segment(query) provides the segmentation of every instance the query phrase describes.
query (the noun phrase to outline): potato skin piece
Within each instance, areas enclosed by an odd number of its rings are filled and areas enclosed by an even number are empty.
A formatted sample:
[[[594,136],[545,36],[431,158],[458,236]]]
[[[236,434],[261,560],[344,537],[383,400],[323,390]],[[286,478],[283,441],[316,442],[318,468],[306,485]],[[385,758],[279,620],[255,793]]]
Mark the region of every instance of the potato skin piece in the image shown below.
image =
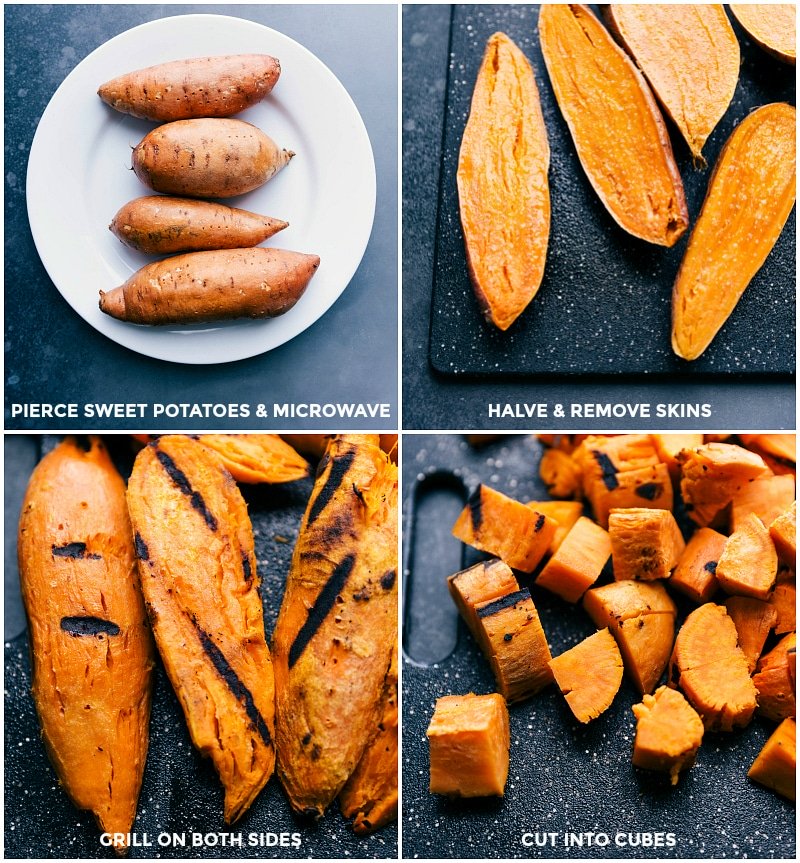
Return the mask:
[[[137,577],[132,533],[125,500],[125,486],[99,437],[85,441],[69,437],[43,458],[32,474],[22,507],[18,540],[20,584],[28,618],[32,668],[32,694],[40,720],[44,745],[64,790],[79,809],[91,810],[103,832],[128,834],[133,822],[147,754],[154,651]],[[125,844],[114,847],[118,853],[126,853]]]
[[[290,310],[301,297],[319,265],[320,260],[317,256],[278,249],[260,248],[195,252],[151,263],[134,273],[123,285],[108,292],[100,291],[100,309],[111,316],[130,323],[155,325],[196,323],[246,317],[263,318],[279,316]]]
[[[268,55],[245,54],[203,57],[167,62],[131,72],[113,79],[100,86],[98,96],[108,105],[118,111],[142,119],[165,122],[194,118],[229,117],[259,102],[269,94],[277,82],[281,72],[279,60]]]
[[[196,251],[253,247],[287,227],[287,222],[217,203],[164,196],[143,196],[127,203],[116,213],[108,229],[122,242],[141,253],[157,255]]]
[[[132,151],[132,167],[139,180],[154,191],[169,194],[205,198],[225,198],[244,194],[263,185],[289,162],[294,153],[278,147],[273,140],[258,128],[241,120],[209,118],[177,121],[160,126],[148,133]]]

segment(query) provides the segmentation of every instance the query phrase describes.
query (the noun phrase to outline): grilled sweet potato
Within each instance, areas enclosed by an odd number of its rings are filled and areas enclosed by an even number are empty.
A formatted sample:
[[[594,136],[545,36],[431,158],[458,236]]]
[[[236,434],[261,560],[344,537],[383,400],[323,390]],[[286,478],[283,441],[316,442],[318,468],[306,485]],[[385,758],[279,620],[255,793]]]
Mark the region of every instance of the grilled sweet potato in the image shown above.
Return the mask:
[[[750,596],[763,600],[767,599],[776,581],[778,565],[777,553],[768,531],[759,517],[751,513],[728,539],[718,562],[715,573],[718,583],[728,594]]]
[[[125,74],[103,84],[97,91],[101,99],[117,111],[143,119],[165,122],[194,118],[229,117],[259,102],[271,92],[280,75],[280,65],[277,59],[268,55],[248,54],[204,57],[167,62]]]
[[[797,603],[795,578],[791,578],[781,581],[781,576],[779,572],[778,582],[770,596],[768,602],[775,612],[776,616],[774,627],[776,635],[785,634],[796,630],[796,607]]]
[[[770,631],[775,625],[777,618],[776,610],[768,603],[755,598],[740,596],[732,596],[727,599],[725,603],[726,612],[733,621],[737,631],[738,643],[747,660],[748,670],[752,674],[755,669]]]
[[[147,754],[151,675],[154,653],[136,573],[133,538],[125,500],[125,487],[99,438],[67,438],[41,461],[33,473],[23,503],[18,536],[20,583],[29,624],[33,696],[41,724],[43,741],[62,786],[78,808],[92,811],[102,831],[127,836],[133,823]],[[127,840],[115,841],[115,851],[125,853]]]
[[[738,21],[756,43],[764,50],[781,61],[794,65],[796,61],[796,4],[754,4],[730,4],[729,8]]]
[[[782,638],[772,650],[760,658],[756,673],[753,678],[753,683],[758,691],[758,714],[778,722],[796,714],[796,698],[793,679],[790,668],[789,652],[796,650],[796,633],[790,633]]]
[[[132,167],[139,180],[154,191],[168,194],[205,198],[226,198],[244,194],[261,186],[287,165],[294,153],[278,147],[272,139],[253,125],[235,119],[195,119],[177,121],[160,126],[148,133],[132,151]]]
[[[320,816],[342,789],[375,736],[383,710],[382,696],[397,635],[397,468],[379,448],[377,435],[346,435],[331,442],[317,472],[317,480],[301,525],[273,639],[277,692],[278,772],[293,809]]]
[[[239,482],[248,484],[261,483],[280,483],[294,481],[308,476],[310,466],[294,449],[277,435],[271,434],[207,434],[198,436],[199,442],[215,451],[233,477]]]
[[[749,283],[763,265],[776,242],[794,205],[796,192],[796,109],[787,104],[777,103],[758,108],[738,125],[727,142],[715,167],[701,211],[694,228],[673,288],[672,307],[672,349],[685,360],[696,360],[707,348],[728,319]]]
[[[545,566],[536,581],[538,586],[543,587],[560,596],[568,602],[578,602],[585,592],[599,577],[611,554],[611,543],[608,533],[601,527],[586,517],[580,517]]]
[[[574,142],[582,167],[603,204],[620,227],[636,237],[662,246],[672,246],[688,227],[688,215],[681,178],[674,160],[668,135],[656,103],[641,74],[586,6],[575,4],[544,4],[540,7],[539,30],[541,47],[555,95]]]
[[[448,589],[460,613],[473,635],[488,656],[490,652],[489,645],[484,640],[484,631],[478,620],[476,606],[518,591],[519,587],[517,581],[508,565],[498,559],[486,560],[448,577]]]
[[[477,299],[487,319],[501,330],[507,330],[537,294],[543,276],[550,228],[550,204],[548,178],[549,147],[535,79],[530,64],[514,42],[501,32],[489,38],[476,83],[469,116],[462,141],[457,176],[461,218],[469,269]]]
[[[317,256],[269,248],[253,248],[189,253],[149,264],[132,275],[123,285],[108,292],[100,291],[100,310],[115,318],[132,323],[152,325],[185,324],[240,318],[263,318],[279,316],[290,310],[301,297],[320,263]]]
[[[788,717],[778,727],[765,744],[748,772],[748,777],[764,786],[773,790],[792,801],[796,800],[796,720]]]
[[[669,580],[669,584],[692,599],[696,603],[702,604],[709,601],[719,587],[715,575],[718,561],[724,550],[727,539],[724,535],[704,526],[697,530],[690,539],[679,559],[678,564]]]
[[[274,676],[265,635],[251,524],[239,488],[214,452],[185,435],[166,435],[144,448],[137,456],[129,482],[128,499],[142,588],[155,638],[168,675],[183,710],[194,746],[213,761],[225,789],[224,818],[230,824],[242,816],[271,776],[275,761],[274,728]]]
[[[796,539],[797,535],[796,512],[796,502],[793,502],[790,508],[774,520],[769,526],[769,532],[781,561],[788,566],[795,568],[796,564]]]
[[[556,521],[557,527],[549,548],[549,553],[554,555],[574,525],[583,514],[583,505],[581,501],[561,500],[553,500],[551,501],[529,501],[526,505],[532,509],[551,518]]]
[[[547,449],[542,456],[539,467],[539,474],[549,494],[554,498],[570,500],[581,497],[582,475],[580,465],[570,454],[558,449]]]
[[[735,533],[746,522],[751,514],[755,514],[768,527],[795,503],[795,479],[793,475],[783,474],[784,475],[758,477],[736,492],[732,501],[731,528]]]
[[[609,516],[609,534],[613,560],[614,578],[619,581],[629,579],[648,580],[667,579],[676,567],[685,546],[680,530],[671,512],[667,510],[634,507],[630,508],[612,509]]]

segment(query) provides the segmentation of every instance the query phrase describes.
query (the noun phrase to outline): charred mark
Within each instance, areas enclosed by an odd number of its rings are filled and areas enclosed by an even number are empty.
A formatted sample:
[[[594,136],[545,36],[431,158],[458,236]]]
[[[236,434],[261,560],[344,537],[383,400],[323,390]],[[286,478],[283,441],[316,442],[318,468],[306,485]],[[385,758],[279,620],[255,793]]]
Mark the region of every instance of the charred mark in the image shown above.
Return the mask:
[[[591,452],[601,470],[601,477],[607,489],[610,490],[616,489],[619,485],[617,478],[617,472],[614,464],[610,458],[605,453],[595,450]]]
[[[193,489],[186,476],[175,463],[169,454],[160,449],[155,449],[156,456],[171,479],[182,493],[190,498],[191,506],[201,514],[208,527],[214,532],[219,528],[216,518],[208,509],[200,493]]]
[[[85,636],[96,636],[101,634],[105,634],[111,636],[115,636],[119,634],[120,628],[117,624],[100,618],[89,616],[75,616],[73,617],[63,617],[60,622],[60,628],[69,634],[74,637]]]
[[[204,652],[232,694],[243,706],[252,726],[257,732],[266,746],[272,746],[272,739],[266,723],[255,703],[251,693],[239,678],[220,649],[203,629],[192,619],[193,624],[198,634]]]
[[[545,523],[545,515],[541,514],[540,513],[535,525],[534,530],[537,534],[541,530]]]
[[[395,583],[397,574],[395,570],[391,570],[382,575],[380,581],[381,587],[385,590],[391,590]]]
[[[312,734],[311,732],[307,732],[303,737],[301,740],[301,745],[305,746],[309,744],[312,738]]]
[[[709,561],[703,566],[704,570],[715,576],[718,563],[717,561]]]
[[[358,602],[365,602],[369,601],[370,597],[370,593],[367,587],[365,585],[357,592],[353,594],[353,599]]]
[[[97,560],[101,559],[101,555],[94,553],[87,553],[86,543],[82,542],[73,542],[60,546],[52,545],[51,550],[54,557]]]
[[[310,756],[312,761],[316,761],[320,758],[322,753],[322,749],[319,744],[314,744],[311,750]]]
[[[319,516],[331,500],[342,483],[347,472],[355,459],[355,450],[350,450],[339,457],[331,459],[331,468],[328,477],[309,510],[307,525],[311,525]]]
[[[242,554],[242,563],[245,580],[249,582],[252,577],[252,569],[250,560],[249,556],[246,552]]]
[[[513,635],[510,633],[505,633],[503,637],[505,642],[509,642],[513,639]]]
[[[134,538],[135,552],[137,559],[144,561],[149,561],[149,549],[139,533],[136,531]]]
[[[482,493],[482,485],[479,484],[466,503],[470,512],[473,533],[480,529],[482,522],[482,505],[481,501]]]
[[[530,592],[524,588],[501,597],[476,610],[479,618],[483,618],[491,616],[501,611],[514,606],[519,602],[523,601],[530,598]]]
[[[296,636],[289,650],[288,663],[290,670],[303,652],[332,608],[351,573],[355,563],[355,555],[348,555],[334,570],[320,592],[305,621]]]
[[[645,499],[651,501],[655,500],[662,492],[663,488],[662,484],[653,482],[643,484],[637,487],[634,492],[637,496]]]
[[[77,448],[87,453],[92,450],[92,439],[87,435],[74,435],[73,439]]]
[[[365,499],[363,493],[359,487],[354,483],[352,485],[353,491],[360,501],[362,505],[366,506]]]
[[[338,513],[321,529],[319,541],[323,547],[336,548],[343,539],[351,533],[352,529],[352,516],[350,510],[345,510],[340,513]]]

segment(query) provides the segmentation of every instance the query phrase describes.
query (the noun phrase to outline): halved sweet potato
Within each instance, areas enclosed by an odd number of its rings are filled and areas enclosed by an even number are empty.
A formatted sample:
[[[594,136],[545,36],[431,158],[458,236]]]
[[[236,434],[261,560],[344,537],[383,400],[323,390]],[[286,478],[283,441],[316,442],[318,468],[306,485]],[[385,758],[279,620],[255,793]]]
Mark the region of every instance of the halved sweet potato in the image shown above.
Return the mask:
[[[517,591],[519,586],[510,568],[501,560],[494,559],[478,563],[474,566],[448,577],[448,589],[461,615],[483,650],[488,653],[488,645],[482,642],[483,630],[479,624],[475,609],[477,604],[487,602]]]
[[[796,4],[773,4],[730,4],[729,8],[741,25],[756,43],[764,50],[781,61],[794,65],[796,61]]]
[[[796,543],[797,535],[796,512],[796,502],[793,502],[789,509],[774,520],[769,527],[769,531],[779,557],[784,564],[794,569],[796,565]]]
[[[762,749],[748,772],[748,777],[762,785],[775,791],[792,801],[796,800],[796,721],[792,718],[786,718],[773,733]]]
[[[789,652],[796,649],[796,633],[790,633],[780,640],[773,649],[759,660],[756,673],[753,678],[753,682],[758,691],[758,714],[776,721],[795,715],[796,709],[794,683],[790,669]]]
[[[796,110],[788,104],[776,103],[758,108],[739,124],[727,142],[715,167],[701,212],[697,220],[673,288],[672,313],[672,345],[674,353],[686,360],[696,360],[706,349],[730,316],[744,291],[763,264],[778,239],[795,202]]]
[[[555,554],[571,529],[581,516],[583,512],[583,505],[581,501],[561,500],[553,501],[530,501],[525,504],[534,510],[555,520],[558,525],[549,549],[550,554]]]
[[[672,513],[667,510],[635,507],[610,510],[609,530],[613,559],[614,576],[617,581],[631,579],[648,581],[668,578],[675,567],[685,547],[683,538]]]
[[[706,603],[719,588],[715,575],[717,564],[728,538],[710,528],[705,527],[697,530],[690,539],[670,579],[670,585],[688,596],[697,603]]]
[[[777,615],[775,609],[767,603],[755,598],[740,596],[731,596],[725,602],[726,611],[733,621],[737,631],[739,646],[747,659],[748,669],[751,674],[755,669],[767,638],[777,619]]]
[[[539,586],[547,589],[569,602],[578,602],[587,589],[593,585],[600,575],[611,553],[611,542],[607,531],[586,517],[580,517],[570,531],[558,550],[550,559],[541,572],[536,582]]]
[[[777,553],[768,531],[759,517],[752,512],[728,539],[717,565],[715,575],[720,585],[728,594],[750,596],[766,601],[775,583],[778,566]]]

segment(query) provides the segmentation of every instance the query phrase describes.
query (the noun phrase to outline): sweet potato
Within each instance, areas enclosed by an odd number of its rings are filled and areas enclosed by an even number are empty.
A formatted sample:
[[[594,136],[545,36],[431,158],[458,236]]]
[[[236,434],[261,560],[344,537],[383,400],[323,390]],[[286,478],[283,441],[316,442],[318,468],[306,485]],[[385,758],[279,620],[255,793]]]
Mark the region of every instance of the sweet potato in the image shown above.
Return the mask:
[[[216,452],[232,476],[239,482],[249,484],[290,482],[309,476],[309,465],[294,449],[277,435],[271,434],[205,434],[197,437],[201,443]]]
[[[765,453],[773,456],[781,461],[788,467],[794,467],[796,463],[796,435],[792,433],[785,434],[777,433],[761,433],[751,434],[739,433],[738,437],[743,446],[763,456]]]
[[[188,253],[148,264],[136,272],[121,286],[100,294],[100,309],[110,316],[130,323],[156,325],[197,323],[247,317],[252,318],[274,317],[288,312],[301,297],[320,263],[317,256],[270,248],[252,248]]]
[[[790,668],[789,652],[796,650],[796,633],[790,633],[782,638],[772,650],[759,659],[756,673],[753,678],[753,682],[758,692],[758,714],[778,722],[796,713],[796,699],[793,680]]]
[[[278,80],[281,71],[279,61],[270,55],[247,54],[193,58],[163,63],[125,74],[103,84],[97,91],[103,101],[117,111],[142,119],[165,122],[194,118],[229,117],[259,102],[269,94]]]
[[[751,514],[755,514],[768,527],[795,502],[795,479],[793,475],[783,474],[784,475],[761,477],[757,478],[736,492],[732,500],[731,523],[732,532],[738,530],[745,522]]]
[[[733,621],[737,631],[738,643],[747,660],[749,673],[753,674],[767,638],[777,619],[776,610],[766,602],[751,597],[733,596],[727,599],[725,603],[726,612]]]
[[[680,474],[680,470],[677,459],[677,455],[681,450],[701,446],[704,442],[702,433],[690,433],[688,434],[652,434],[651,436],[660,460],[668,467],[673,483],[677,485]]]
[[[748,34],[762,49],[783,62],[794,65],[796,61],[796,4],[751,4],[730,4],[729,8],[735,17]]]
[[[184,435],[165,435],[139,452],[129,481],[128,499],[141,584],[155,638],[168,676],[184,712],[193,743],[201,753],[211,758],[225,790],[224,818],[230,824],[244,814],[272,774],[275,762],[274,723],[274,675],[265,633],[252,530],[245,503],[234,481],[215,452]]]
[[[696,162],[705,166],[702,156],[703,145],[724,114],[733,96],[738,80],[740,59],[739,44],[721,4],[644,4],[612,3],[607,8],[607,15],[613,30],[646,77],[654,93],[685,139]]]
[[[109,227],[112,233],[125,244],[145,254],[161,255],[204,250],[245,248],[255,246],[287,227],[289,223],[217,203],[164,196],[144,196],[127,203],[115,215]]]
[[[778,567],[777,553],[768,531],[759,517],[752,512],[728,539],[718,562],[715,573],[718,583],[728,594],[750,596],[763,600],[767,599],[775,583]]]
[[[272,139],[253,125],[235,119],[196,119],[177,121],[160,126],[148,133],[132,151],[132,167],[139,180],[154,191],[176,195],[205,198],[225,198],[244,194],[263,185],[289,162],[294,153],[278,147]]]
[[[728,538],[710,528],[700,528],[691,537],[679,559],[678,564],[670,578],[669,584],[692,599],[695,603],[702,604],[708,602],[717,590],[718,584],[715,576],[717,564]]]
[[[769,526],[770,534],[780,559],[783,563],[792,568],[796,567],[796,539],[797,535],[796,512],[796,502],[793,502],[789,509],[772,521]]]
[[[614,578],[619,581],[630,579],[650,581],[669,578],[685,548],[684,540],[672,513],[667,510],[635,507],[629,508],[612,509],[609,516],[609,532],[613,561]]]
[[[555,520],[558,525],[549,549],[550,554],[555,554],[571,529],[583,513],[583,504],[579,501],[569,501],[555,500],[551,501],[530,501],[526,503],[528,507]]]
[[[574,4],[544,4],[540,7],[539,28],[541,48],[556,98],[573,139],[582,167],[603,204],[620,227],[636,237],[662,246],[672,246],[688,227],[688,215],[681,178],[673,156],[669,137],[654,99],[641,74],[586,6]]]
[[[571,455],[559,449],[549,449],[544,452],[540,461],[539,474],[549,494],[556,499],[572,499],[579,498],[582,479],[580,465]]]
[[[114,840],[115,851],[124,854],[134,818],[147,755],[154,651],[136,573],[133,539],[125,499],[125,486],[99,438],[67,438],[40,461],[32,475],[22,505],[18,538],[20,585],[29,625],[32,672],[32,693],[41,725],[43,742],[61,784],[77,808],[92,811],[102,831],[123,836]]]
[[[780,573],[777,583],[768,600],[769,604],[775,611],[776,616],[774,627],[776,635],[782,635],[796,630],[796,606],[797,602],[796,591],[796,585],[794,577],[782,582]]]
[[[748,772],[749,778],[793,801],[796,799],[796,721],[792,718],[785,718],[767,741]]]
[[[794,205],[796,190],[796,109],[787,104],[775,103],[758,108],[738,125],[726,143],[715,167],[701,211],[692,233],[673,288],[672,307],[672,349],[680,358],[696,360],[706,349],[730,316],[743,293],[772,250]]]
[[[484,640],[484,631],[478,620],[476,609],[477,605],[515,592],[520,588],[509,566],[497,558],[481,562],[474,566],[448,577],[448,589],[461,615],[475,638],[488,657],[490,650],[489,645]]]
[[[548,178],[549,147],[535,79],[529,62],[510,38],[502,33],[495,33],[488,41],[474,90],[469,117],[462,140],[457,175],[461,219],[469,269],[476,297],[487,320],[502,330],[508,329],[536,295],[543,277],[550,227],[550,204]]]
[[[536,581],[537,585],[547,589],[569,602],[576,603],[599,577],[611,554],[611,543],[608,533],[601,527],[586,517],[580,517],[571,529],[558,549],[545,566]]]

